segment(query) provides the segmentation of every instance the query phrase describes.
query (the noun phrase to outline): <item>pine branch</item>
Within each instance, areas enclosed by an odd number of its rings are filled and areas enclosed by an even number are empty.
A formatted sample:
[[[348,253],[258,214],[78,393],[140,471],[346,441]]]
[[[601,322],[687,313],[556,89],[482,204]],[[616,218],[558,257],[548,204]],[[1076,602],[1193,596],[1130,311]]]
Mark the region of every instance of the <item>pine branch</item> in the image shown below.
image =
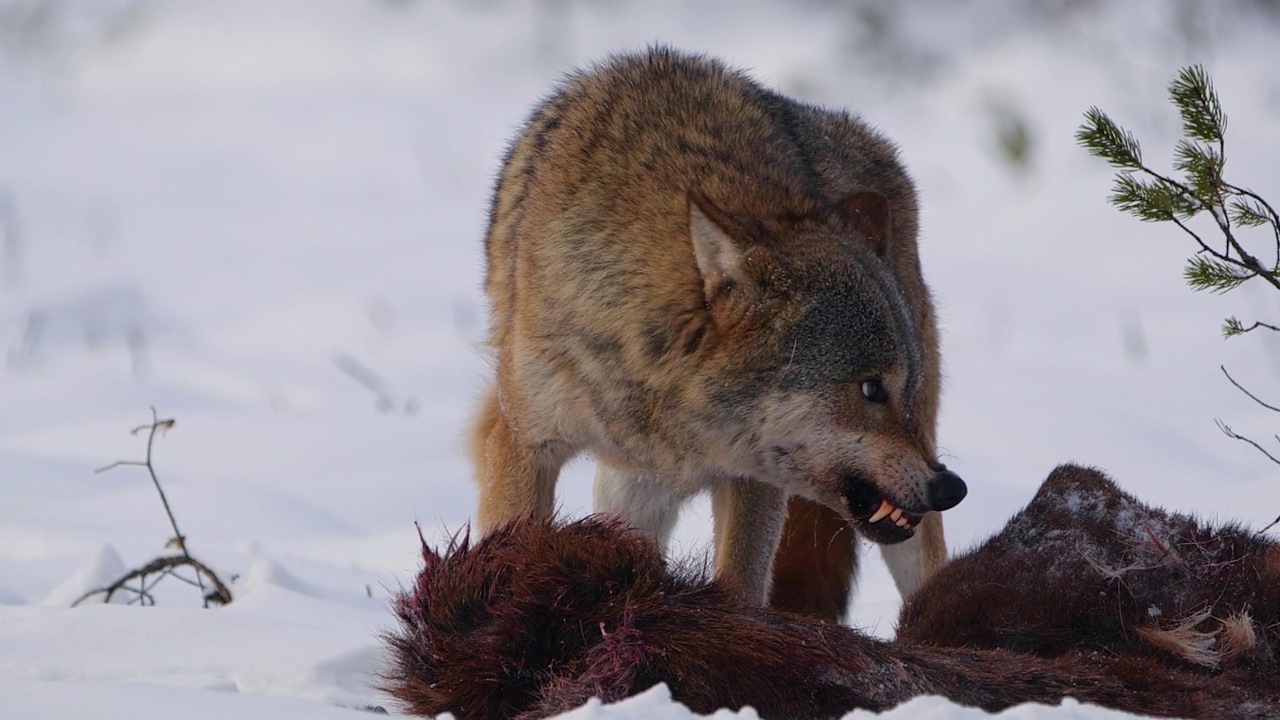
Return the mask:
[[[1091,154],[1104,158],[1114,166],[1124,169],[1137,170],[1142,167],[1141,148],[1135,137],[1131,133],[1120,128],[1101,110],[1095,106],[1090,108],[1085,114],[1086,122],[1077,132],[1075,137],[1078,143],[1089,150]]]
[[[1223,329],[1224,338],[1228,338],[1248,333],[1260,328],[1280,332],[1280,327],[1266,323],[1256,321],[1246,328],[1238,319],[1233,316],[1226,319]]]
[[[1207,143],[1219,144],[1221,153],[1221,145],[1224,141],[1227,120],[1216,93],[1206,72],[1200,64],[1181,69],[1177,79],[1170,84],[1169,91],[1172,100],[1178,108],[1183,121],[1184,131],[1188,136]]]
[[[1225,293],[1258,276],[1280,291],[1280,213],[1257,193],[1224,180],[1226,115],[1206,71],[1199,65],[1185,68],[1168,87],[1170,98],[1180,114],[1184,136],[1176,145],[1172,167],[1184,176],[1182,182],[1161,174],[1143,163],[1138,142],[1134,135],[1114,123],[1101,109],[1091,106],[1076,134],[1077,142],[1095,156],[1103,157],[1119,170],[1109,199],[1117,208],[1145,221],[1172,222],[1193,239],[1199,248],[1188,261],[1183,277],[1193,290]],[[1275,262],[1269,268],[1244,248],[1236,235],[1236,229],[1269,227],[1275,243]],[[1200,212],[1208,212],[1221,234],[1225,244],[1214,248],[1187,223]],[[1223,335],[1228,338],[1262,328],[1280,332],[1280,326],[1257,321],[1247,327],[1233,315],[1224,322]],[[1250,438],[1240,435],[1219,419],[1216,423],[1225,435],[1250,444],[1278,465],[1280,460]],[[1278,413],[1280,409],[1263,402],[1221,369],[1235,387],[1262,406]]]
[[[1240,273],[1236,270],[1239,264],[1223,260],[1218,257],[1206,257],[1202,255],[1196,255],[1189,260],[1184,272],[1184,278],[1193,290],[1217,293],[1224,293],[1235,288],[1255,275],[1251,272]]]
[[[1244,227],[1256,227],[1269,224],[1272,220],[1261,205],[1249,199],[1243,200],[1236,199],[1229,204],[1230,216],[1237,225]]]
[[[1226,117],[1206,72],[1199,66],[1184,68],[1168,90],[1179,111],[1187,137],[1178,142],[1173,166],[1187,176],[1184,183],[1161,174],[1143,163],[1138,140],[1096,107],[1090,108],[1075,136],[1079,144],[1121,170],[1116,179],[1110,201],[1120,209],[1146,221],[1172,222],[1195,240],[1201,251],[1190,260],[1184,276],[1194,289],[1225,292],[1256,276],[1280,290],[1280,218],[1269,204],[1255,193],[1227,183],[1222,176],[1225,163],[1225,139]],[[1276,264],[1268,269],[1239,243],[1233,231],[1232,222],[1243,228],[1270,224],[1276,241]],[[1205,210],[1211,215],[1226,241],[1222,249],[1212,247],[1184,222]]]
[[[1221,152],[1207,145],[1183,139],[1179,141],[1175,150],[1174,168],[1187,175],[1191,188],[1197,198],[1217,198],[1223,189],[1221,176],[1225,159]]]
[[[1276,260],[1273,270],[1280,270],[1280,214],[1263,198],[1249,189],[1239,187],[1225,182],[1226,189],[1236,196],[1246,198],[1246,200],[1236,202],[1245,206],[1247,215],[1261,215],[1266,218],[1266,224],[1270,225],[1276,243],[1277,251]],[[1246,220],[1245,225],[1250,221]]]
[[[1202,208],[1192,195],[1180,188],[1175,183],[1140,166],[1139,171],[1154,178],[1150,180],[1139,179],[1133,172],[1122,172],[1117,176],[1110,201],[1120,209],[1144,221],[1159,222],[1190,218],[1199,212]]]

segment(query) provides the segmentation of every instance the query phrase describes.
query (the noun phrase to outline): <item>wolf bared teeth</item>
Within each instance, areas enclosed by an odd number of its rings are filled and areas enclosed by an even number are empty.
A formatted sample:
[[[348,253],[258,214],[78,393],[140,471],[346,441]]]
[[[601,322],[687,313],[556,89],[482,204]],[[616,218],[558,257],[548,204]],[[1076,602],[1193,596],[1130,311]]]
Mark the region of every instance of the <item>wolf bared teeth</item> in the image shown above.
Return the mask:
[[[869,517],[868,522],[873,524],[879,521],[897,509],[887,501],[882,499],[882,501],[879,507],[874,514]]]
[[[909,525],[909,521],[904,517],[899,517],[895,522],[896,525],[901,528],[907,528]]]
[[[896,507],[890,516],[890,519],[899,524],[902,519],[902,510]]]

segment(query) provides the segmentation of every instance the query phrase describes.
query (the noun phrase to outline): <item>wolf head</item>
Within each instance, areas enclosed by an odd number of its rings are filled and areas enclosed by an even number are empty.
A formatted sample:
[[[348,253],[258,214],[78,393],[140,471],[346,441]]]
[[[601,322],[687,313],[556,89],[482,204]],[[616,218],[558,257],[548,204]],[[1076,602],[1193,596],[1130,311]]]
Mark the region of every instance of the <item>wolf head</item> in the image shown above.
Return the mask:
[[[911,306],[894,274],[889,204],[881,193],[864,189],[837,203],[815,203],[804,212],[764,218],[726,212],[697,190],[689,193],[690,235],[709,319],[704,341],[700,343],[699,384],[722,457],[731,465],[725,471],[759,478],[832,507],[875,542],[892,543],[908,539],[925,512],[950,509],[966,496],[966,484],[936,459],[918,411],[925,352]]]

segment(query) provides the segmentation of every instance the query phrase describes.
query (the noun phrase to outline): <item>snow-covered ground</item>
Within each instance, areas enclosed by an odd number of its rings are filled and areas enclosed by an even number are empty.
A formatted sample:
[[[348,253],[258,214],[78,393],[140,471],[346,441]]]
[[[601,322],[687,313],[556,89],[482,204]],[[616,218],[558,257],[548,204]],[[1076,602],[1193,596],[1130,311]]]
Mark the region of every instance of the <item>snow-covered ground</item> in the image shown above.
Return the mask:
[[[1274,435],[1276,418],[1230,387],[1218,365],[1273,402],[1280,366],[1276,337],[1220,338],[1223,317],[1277,321],[1275,295],[1251,286],[1225,296],[1193,295],[1180,278],[1192,242],[1170,227],[1141,224],[1106,205],[1111,171],[1076,147],[1072,136],[1084,110],[1097,103],[1146,140],[1147,158],[1164,166],[1178,126],[1163,89],[1182,64],[1205,63],[1229,113],[1227,176],[1280,201],[1279,17],[1204,10],[1200,3],[1083,3],[1040,15],[1013,1],[969,4],[638,0],[276,0],[0,0],[0,711],[3,718],[352,718],[389,701],[374,688],[389,595],[417,569],[415,520],[436,540],[465,524],[475,501],[461,444],[471,405],[485,379],[480,249],[488,192],[503,146],[527,111],[566,68],[657,40],[722,56],[797,97],[855,109],[898,141],[922,192],[924,268],[939,301],[947,376],[941,432],[946,462],[969,482],[970,498],[947,515],[951,546],[962,549],[1000,527],[1060,461],[1100,465],[1145,501],[1262,526],[1280,514],[1277,466],[1216,430],[1215,417],[1262,441]],[[92,473],[112,461],[142,459],[150,405],[178,423],[155,444],[155,465],[192,552],[233,582],[234,604],[204,611],[194,590],[171,581],[157,589],[158,607],[68,606],[78,595],[159,554],[171,533],[148,476],[136,466]],[[850,622],[889,637],[899,600],[873,549]],[[576,718],[689,718],[658,688],[621,704],[570,712]],[[1013,709],[1001,717],[1099,720],[1122,715],[1073,703]],[[560,498],[566,514],[587,511],[591,465],[582,460],[565,473]],[[956,720],[984,714],[925,697],[883,716]],[[705,553],[709,519],[704,502],[681,518],[678,552]],[[1031,144],[1021,165],[1000,150],[999,128],[1025,128]]]

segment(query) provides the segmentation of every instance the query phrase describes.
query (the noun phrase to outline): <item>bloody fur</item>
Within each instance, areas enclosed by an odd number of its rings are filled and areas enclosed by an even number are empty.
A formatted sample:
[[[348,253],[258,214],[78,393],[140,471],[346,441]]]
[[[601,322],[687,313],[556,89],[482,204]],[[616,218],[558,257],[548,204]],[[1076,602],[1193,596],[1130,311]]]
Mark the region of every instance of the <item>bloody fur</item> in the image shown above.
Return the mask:
[[[904,605],[897,642],[880,641],[860,632],[787,612],[745,604],[698,569],[668,567],[650,538],[598,517],[566,523],[528,517],[503,525],[476,543],[464,538],[440,555],[423,546],[424,569],[395,603],[402,626],[386,638],[391,654],[384,685],[411,713],[430,716],[447,711],[459,718],[543,718],[576,707],[592,696],[614,702],[664,681],[675,699],[699,713],[751,705],[765,718],[834,718],[858,708],[882,711],[920,694],[940,694],[956,702],[993,711],[1025,702],[1056,703],[1065,697],[1147,715],[1225,720],[1260,720],[1280,714],[1280,684],[1274,658],[1279,591],[1280,546],[1237,527],[1213,528],[1142,505],[1097,471],[1064,465],[1049,477],[1031,504],[990,541],[946,567]],[[1223,637],[1214,665],[1190,661],[1142,629],[1166,630],[1189,618],[1202,618],[1193,630]]]

